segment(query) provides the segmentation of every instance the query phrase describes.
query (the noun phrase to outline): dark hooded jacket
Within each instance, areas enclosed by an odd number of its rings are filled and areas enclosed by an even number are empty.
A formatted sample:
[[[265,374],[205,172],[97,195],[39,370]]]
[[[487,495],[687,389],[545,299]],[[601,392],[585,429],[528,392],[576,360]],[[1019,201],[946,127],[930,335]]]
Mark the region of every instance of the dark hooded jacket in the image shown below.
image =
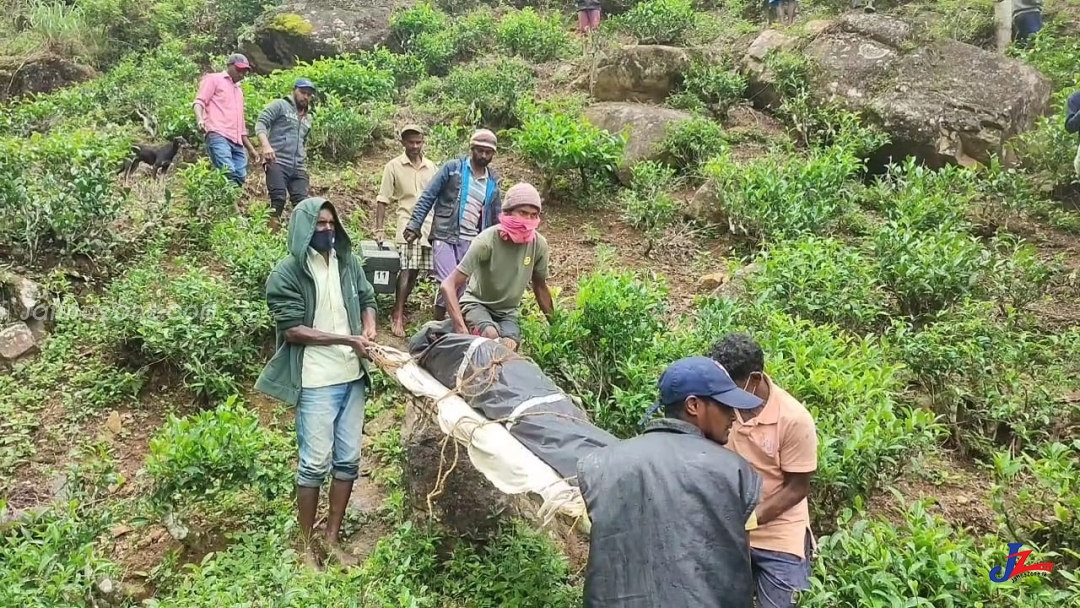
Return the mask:
[[[643,434],[585,454],[578,462],[578,481],[592,525],[584,589],[584,608],[752,608],[753,581],[746,524],[760,499],[761,477],[743,457],[706,438],[696,426],[681,420],[666,418],[650,421]]]
[[[280,261],[269,275],[266,285],[266,299],[275,323],[276,351],[256,382],[254,389],[293,406],[297,405],[302,385],[303,356],[305,345],[285,341],[285,332],[292,327],[313,325],[316,308],[316,287],[306,260],[320,210],[328,201],[318,197],[305,199],[293,211],[288,230],[288,248],[290,255]],[[375,293],[363,270],[363,261],[352,252],[352,244],[334,207],[330,205],[335,224],[335,246],[342,289],[351,335],[362,334],[362,313],[365,308],[376,309]],[[364,381],[370,387],[369,361],[360,359]]]

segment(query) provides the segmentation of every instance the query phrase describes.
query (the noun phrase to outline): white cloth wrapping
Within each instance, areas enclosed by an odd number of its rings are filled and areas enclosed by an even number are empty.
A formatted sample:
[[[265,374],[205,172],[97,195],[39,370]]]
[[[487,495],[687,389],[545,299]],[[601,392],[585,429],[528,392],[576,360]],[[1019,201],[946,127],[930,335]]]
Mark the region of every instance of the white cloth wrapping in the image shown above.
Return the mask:
[[[538,514],[546,526],[556,514],[562,514],[575,521],[586,534],[591,527],[580,490],[558,476],[556,472],[513,437],[504,425],[490,422],[456,394],[448,395],[450,390],[419,366],[407,353],[379,345],[379,353],[391,361],[390,369],[383,369],[393,375],[401,385],[416,396],[430,399],[437,404],[437,422],[443,433],[453,436],[456,441],[465,446],[472,465],[501,492],[511,495],[529,492],[540,496],[543,501]]]

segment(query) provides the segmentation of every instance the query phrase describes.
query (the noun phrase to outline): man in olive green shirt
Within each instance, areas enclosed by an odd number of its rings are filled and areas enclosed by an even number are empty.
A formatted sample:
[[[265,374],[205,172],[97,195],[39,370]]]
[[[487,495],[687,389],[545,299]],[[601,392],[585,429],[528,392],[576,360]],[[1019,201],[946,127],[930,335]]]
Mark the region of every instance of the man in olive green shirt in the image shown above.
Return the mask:
[[[462,261],[440,287],[447,304],[447,311],[456,331],[502,340],[515,351],[521,340],[518,308],[530,282],[540,310],[550,322],[554,312],[552,298],[547,284],[549,257],[548,241],[537,231],[542,200],[536,189],[528,183],[518,183],[508,190],[503,202],[499,223],[484,230],[475,238]],[[457,294],[466,281],[467,285],[459,303]]]

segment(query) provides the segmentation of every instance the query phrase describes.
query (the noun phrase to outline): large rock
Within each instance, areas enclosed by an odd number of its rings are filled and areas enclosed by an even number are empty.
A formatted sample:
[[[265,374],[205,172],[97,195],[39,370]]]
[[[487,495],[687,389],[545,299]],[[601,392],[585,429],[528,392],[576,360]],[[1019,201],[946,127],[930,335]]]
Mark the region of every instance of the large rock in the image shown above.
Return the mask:
[[[666,136],[670,125],[693,118],[689,113],[662,107],[642,104],[621,102],[601,102],[588,107],[585,112],[586,119],[594,125],[613,133],[619,133],[627,129],[628,139],[623,162],[620,167],[619,178],[625,183],[629,183],[632,166],[644,160],[660,160],[662,156],[660,145]]]
[[[750,78],[755,103],[765,107],[777,101],[768,94],[776,78],[764,67],[764,57],[775,48],[799,52],[812,59],[817,68],[810,91],[819,101],[835,103],[860,113],[868,123],[883,127],[893,142],[877,156],[884,160],[915,156],[934,168],[949,164],[987,163],[1002,152],[1003,144],[1011,137],[1030,128],[1050,107],[1051,81],[1027,64],[954,40],[932,40],[910,23],[887,15],[850,12],[826,27],[813,28],[807,38],[795,40],[771,30],[763,31],[743,60],[743,68]]]
[[[679,86],[683,74],[691,64],[692,54],[687,49],[661,45],[627,45],[613,49],[599,59],[591,82],[590,93],[598,101],[626,101],[646,103],[661,103]]]
[[[242,44],[242,50],[249,58],[257,72],[266,73],[295,66],[300,61],[310,62],[317,59],[373,49],[377,46],[386,45],[390,42],[390,16],[400,3],[391,2],[379,3],[372,0],[301,0],[287,3],[269,12],[257,21],[252,39]]]
[[[87,81],[95,75],[93,68],[58,57],[44,56],[27,61],[23,59],[0,57],[0,104],[10,99],[27,95],[49,93],[69,85]]]
[[[14,362],[24,356],[30,355],[36,352],[37,347],[35,339],[30,329],[25,323],[19,322],[0,329],[0,361]]]

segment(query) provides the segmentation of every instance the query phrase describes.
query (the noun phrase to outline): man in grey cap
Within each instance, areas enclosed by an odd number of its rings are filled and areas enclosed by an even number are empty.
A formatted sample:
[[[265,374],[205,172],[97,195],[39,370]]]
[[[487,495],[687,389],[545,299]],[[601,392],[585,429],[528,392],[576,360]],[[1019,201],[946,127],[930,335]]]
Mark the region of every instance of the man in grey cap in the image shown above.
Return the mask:
[[[425,139],[423,127],[411,123],[401,129],[400,138],[404,150],[403,154],[391,160],[384,166],[381,185],[376,200],[376,240],[380,243],[386,240],[385,224],[388,205],[393,205],[395,216],[394,240],[399,249],[401,267],[396,288],[395,303],[391,316],[391,331],[395,336],[404,337],[404,314],[406,302],[414,287],[420,272],[430,273],[432,269],[432,252],[428,240],[431,227],[431,217],[426,219],[422,227],[422,238],[417,242],[407,242],[404,232],[416,205],[418,198],[435,174],[438,168],[435,163],[423,155]]]
[[[433,264],[436,279],[442,284],[464,258],[472,241],[482,231],[498,223],[502,205],[497,173],[488,166],[496,153],[497,139],[493,131],[481,129],[474,132],[470,142],[470,152],[468,156],[446,162],[425,189],[418,201],[404,232],[404,239],[410,244],[420,240],[421,226],[432,212],[434,216],[431,233]],[[434,318],[442,321],[446,314],[446,302],[441,290],[436,299]],[[465,292],[462,285],[459,297]]]
[[[244,114],[244,96],[240,84],[250,69],[247,58],[239,53],[228,56],[225,71],[205,75],[202,79],[193,105],[198,127],[205,134],[208,154],[214,168],[228,170],[230,180],[240,187],[246,181],[248,154],[259,163],[259,155],[248,137]]]
[[[310,103],[316,93],[315,85],[308,78],[300,78],[295,81],[292,95],[273,100],[261,112],[256,122],[255,132],[260,142],[271,209],[270,227],[276,232],[288,196],[294,206],[307,197],[309,186],[309,177],[305,169],[306,141],[312,125],[312,119],[309,111]]]

